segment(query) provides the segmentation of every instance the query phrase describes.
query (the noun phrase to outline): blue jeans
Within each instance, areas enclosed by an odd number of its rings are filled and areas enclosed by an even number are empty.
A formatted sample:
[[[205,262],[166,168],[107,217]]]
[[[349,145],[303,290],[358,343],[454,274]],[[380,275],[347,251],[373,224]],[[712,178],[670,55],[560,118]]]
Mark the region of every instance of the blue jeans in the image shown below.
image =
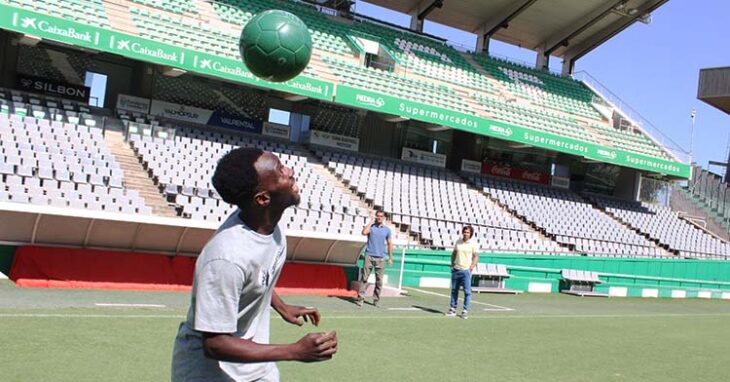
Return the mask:
[[[450,307],[456,311],[459,292],[460,287],[464,287],[464,302],[463,309],[468,311],[471,301],[471,273],[469,269],[463,270],[452,269],[451,287],[452,285]]]

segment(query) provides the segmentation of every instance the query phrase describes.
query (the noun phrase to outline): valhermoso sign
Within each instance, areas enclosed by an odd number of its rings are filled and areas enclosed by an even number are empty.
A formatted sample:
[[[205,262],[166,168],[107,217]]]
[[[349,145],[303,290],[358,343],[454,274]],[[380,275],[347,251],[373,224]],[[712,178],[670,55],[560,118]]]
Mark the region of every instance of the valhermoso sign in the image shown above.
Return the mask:
[[[170,119],[199,124],[207,124],[212,114],[211,110],[167,102],[156,100],[152,100],[149,114]]]

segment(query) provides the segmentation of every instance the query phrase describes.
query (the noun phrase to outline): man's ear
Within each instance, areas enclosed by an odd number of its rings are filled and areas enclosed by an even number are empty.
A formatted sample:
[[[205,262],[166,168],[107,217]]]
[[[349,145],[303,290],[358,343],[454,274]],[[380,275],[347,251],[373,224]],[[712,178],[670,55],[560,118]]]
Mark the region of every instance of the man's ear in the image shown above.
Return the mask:
[[[254,195],[254,200],[257,205],[261,207],[267,207],[270,205],[271,201],[271,196],[269,192],[267,191],[263,191],[258,193]]]

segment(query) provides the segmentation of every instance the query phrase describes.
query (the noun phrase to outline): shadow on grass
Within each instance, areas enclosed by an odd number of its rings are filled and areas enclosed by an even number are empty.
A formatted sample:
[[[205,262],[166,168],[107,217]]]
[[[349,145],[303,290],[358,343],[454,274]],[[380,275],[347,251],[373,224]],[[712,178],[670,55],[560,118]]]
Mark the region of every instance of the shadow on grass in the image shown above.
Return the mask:
[[[412,305],[412,307],[413,307],[428,313],[443,315],[445,314],[445,312],[431,308],[417,305]]]

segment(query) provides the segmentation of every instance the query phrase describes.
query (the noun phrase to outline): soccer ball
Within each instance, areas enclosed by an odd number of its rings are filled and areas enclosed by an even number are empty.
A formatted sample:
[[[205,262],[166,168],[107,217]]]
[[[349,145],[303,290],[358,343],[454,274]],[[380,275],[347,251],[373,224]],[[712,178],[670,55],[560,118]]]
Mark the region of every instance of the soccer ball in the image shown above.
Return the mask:
[[[240,53],[247,68],[255,75],[265,80],[273,82],[282,82],[287,81],[295,77],[304,70],[310,61],[312,49],[312,41],[307,25],[300,19],[291,13],[279,10],[268,10],[255,15],[245,26],[242,31],[239,43]]]

